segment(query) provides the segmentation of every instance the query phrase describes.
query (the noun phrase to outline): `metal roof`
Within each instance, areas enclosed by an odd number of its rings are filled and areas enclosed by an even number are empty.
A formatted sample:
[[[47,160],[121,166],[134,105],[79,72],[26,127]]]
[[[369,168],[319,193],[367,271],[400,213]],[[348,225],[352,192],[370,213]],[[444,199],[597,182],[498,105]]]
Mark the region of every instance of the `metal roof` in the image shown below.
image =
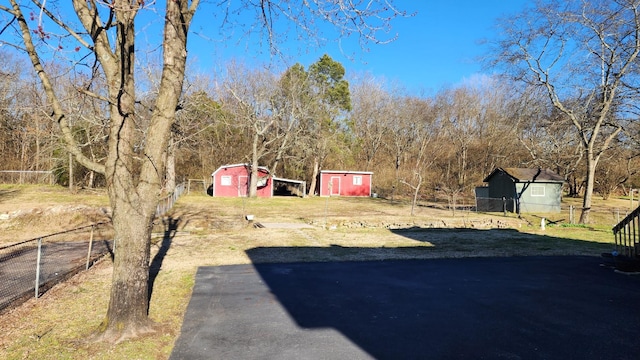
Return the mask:
[[[372,175],[373,173],[374,172],[364,171],[358,171],[332,170],[321,170],[320,173],[331,173],[350,174],[365,174]]]
[[[239,164],[234,164],[222,165],[211,174],[212,178],[216,173],[217,172],[221,170],[229,168],[244,167],[250,170],[251,164],[247,163],[237,163]],[[271,173],[267,167],[263,166],[258,166],[258,170],[262,170],[267,173]]]
[[[487,182],[498,172],[502,172],[511,177],[516,182],[565,182],[564,178],[550,169],[534,168],[497,168],[488,176],[482,181]]]

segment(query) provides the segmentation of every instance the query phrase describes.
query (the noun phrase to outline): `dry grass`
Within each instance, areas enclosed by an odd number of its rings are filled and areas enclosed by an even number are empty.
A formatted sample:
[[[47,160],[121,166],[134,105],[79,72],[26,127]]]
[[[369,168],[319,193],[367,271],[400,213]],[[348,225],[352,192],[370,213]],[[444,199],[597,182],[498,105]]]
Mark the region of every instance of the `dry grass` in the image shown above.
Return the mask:
[[[78,227],[91,223],[109,220],[109,204],[105,191],[84,191],[70,192],[66,189],[57,186],[35,185],[0,185],[0,246]]]
[[[155,335],[113,346],[85,341],[97,327],[105,315],[110,285],[111,264],[108,258],[91,269],[55,287],[38,300],[32,300],[0,316],[0,358],[15,359],[167,359],[178,335],[198,266],[267,262],[401,259],[480,256],[565,255],[595,255],[611,249],[613,237],[607,225],[584,227],[549,226],[543,231],[539,229],[539,215],[525,220],[504,216],[449,211],[427,206],[420,207],[414,217],[410,216],[410,204],[379,199],[314,198],[222,199],[198,195],[183,196],[163,225],[158,223],[153,249],[161,268],[154,283],[149,315],[159,326]],[[87,196],[83,201],[69,201],[77,196],[58,189],[62,194],[43,193],[39,205],[56,206],[58,200],[67,206],[82,204],[95,208],[104,206],[104,194],[80,195]],[[310,228],[254,228],[243,217],[251,213],[259,223],[284,223],[309,224]],[[10,198],[0,195],[0,213],[11,207],[11,202],[28,196],[29,190],[22,189],[21,195]],[[170,223],[178,229],[167,237],[163,236]]]

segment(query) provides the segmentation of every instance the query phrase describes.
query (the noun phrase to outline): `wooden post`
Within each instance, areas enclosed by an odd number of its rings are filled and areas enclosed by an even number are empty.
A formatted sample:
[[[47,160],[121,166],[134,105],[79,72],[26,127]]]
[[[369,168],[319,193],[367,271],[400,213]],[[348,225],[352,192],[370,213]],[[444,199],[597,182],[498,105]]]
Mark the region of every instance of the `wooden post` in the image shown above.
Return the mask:
[[[569,208],[569,222],[570,224],[574,224],[574,218],[573,205],[570,205]]]
[[[92,248],[94,234],[94,230],[95,226],[93,224],[91,228],[91,229],[89,245],[88,250],[86,266],[86,270],[88,270],[90,266],[90,263]]]

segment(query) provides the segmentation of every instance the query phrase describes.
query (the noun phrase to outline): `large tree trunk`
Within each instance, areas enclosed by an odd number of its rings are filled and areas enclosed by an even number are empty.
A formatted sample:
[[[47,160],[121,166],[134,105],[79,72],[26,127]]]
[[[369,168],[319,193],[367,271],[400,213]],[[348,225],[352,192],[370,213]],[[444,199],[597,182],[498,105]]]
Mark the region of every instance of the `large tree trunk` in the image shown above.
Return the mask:
[[[105,165],[107,188],[112,209],[112,222],[114,229],[114,265],[109,305],[106,317],[101,327],[103,340],[118,342],[151,331],[150,322],[148,318],[148,274],[150,246],[150,233],[154,212],[149,211],[149,191],[139,192],[134,181],[134,151],[131,143],[135,135],[135,84],[133,67],[134,63],[134,21],[125,14],[119,14],[120,24],[118,31],[117,51],[122,53],[121,62],[104,64],[108,75],[119,75],[119,86],[109,86],[109,96],[119,101],[111,103],[111,121],[108,158]]]
[[[115,232],[114,245],[114,262],[111,293],[107,315],[102,325],[103,338],[112,342],[117,342],[153,331],[152,322],[148,319],[149,287],[150,237],[154,213],[136,206],[127,199],[112,193],[114,211],[112,220]]]
[[[111,97],[119,100],[110,106],[111,122],[108,157],[105,166],[105,174],[113,215],[112,220],[115,232],[115,258],[111,294],[107,315],[102,327],[104,339],[116,342],[154,330],[148,317],[149,297],[149,269],[151,229],[165,173],[165,155],[178,101],[181,95],[186,63],[186,41],[189,23],[195,8],[189,11],[187,0],[176,0],[167,2],[163,44],[163,67],[160,87],[148,129],[144,150],[144,157],[137,177],[134,162],[133,140],[135,135],[135,85],[133,72],[134,58],[134,37],[133,14],[122,11],[117,42],[121,62],[110,68],[113,81],[122,81],[118,86],[109,86]],[[111,63],[104,68],[115,65]]]

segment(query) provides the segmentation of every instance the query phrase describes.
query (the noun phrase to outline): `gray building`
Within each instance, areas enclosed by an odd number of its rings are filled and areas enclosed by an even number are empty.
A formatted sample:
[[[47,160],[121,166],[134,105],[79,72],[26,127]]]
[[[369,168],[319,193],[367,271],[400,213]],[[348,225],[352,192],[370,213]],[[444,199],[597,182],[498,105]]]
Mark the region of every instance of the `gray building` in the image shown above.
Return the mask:
[[[540,213],[561,212],[562,187],[565,179],[549,169],[532,168],[497,168],[483,180],[488,186],[476,188],[476,204],[478,211],[506,211],[520,213]]]

